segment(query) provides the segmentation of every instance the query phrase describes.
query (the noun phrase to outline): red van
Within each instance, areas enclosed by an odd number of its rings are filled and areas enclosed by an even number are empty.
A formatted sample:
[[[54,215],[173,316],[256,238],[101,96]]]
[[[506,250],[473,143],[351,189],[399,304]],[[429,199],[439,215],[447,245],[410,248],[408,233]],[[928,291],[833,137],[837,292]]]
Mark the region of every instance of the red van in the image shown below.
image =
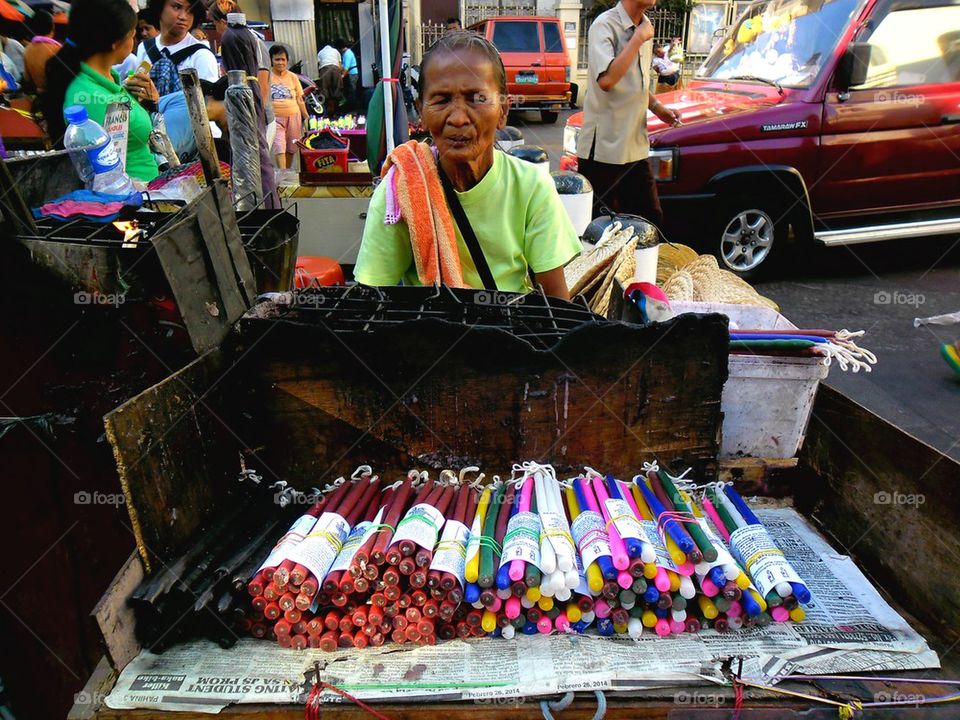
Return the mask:
[[[559,111],[568,106],[571,94],[570,82],[571,76],[570,62],[559,20],[555,17],[539,16],[505,16],[489,18],[468,28],[482,35],[496,46],[500,53],[506,70],[508,91],[512,99],[511,106],[513,110],[539,110],[543,123],[556,123]]]
[[[652,163],[665,212],[667,237],[694,244],[717,255],[723,267],[748,277],[781,256],[791,228],[796,242],[816,242],[830,246],[934,235],[960,235],[960,4],[952,0],[763,0],[752,4],[710,54],[686,89],[658,96],[663,102],[681,111],[683,127],[669,129],[652,114],[648,114]],[[562,169],[576,169],[576,138],[583,118],[581,112],[571,117],[565,129]]]

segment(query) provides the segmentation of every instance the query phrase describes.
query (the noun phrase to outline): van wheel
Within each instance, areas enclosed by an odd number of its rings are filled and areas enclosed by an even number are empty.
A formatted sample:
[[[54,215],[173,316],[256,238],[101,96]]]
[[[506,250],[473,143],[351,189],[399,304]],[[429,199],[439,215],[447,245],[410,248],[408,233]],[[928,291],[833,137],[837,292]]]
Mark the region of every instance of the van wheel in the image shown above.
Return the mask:
[[[549,111],[541,110],[540,113],[542,123],[547,124],[555,124],[559,116],[559,111]]]
[[[725,204],[716,227],[717,236],[712,249],[718,260],[721,268],[729,270],[744,279],[750,279],[770,271],[774,263],[772,256],[775,249],[778,257],[783,254],[783,248],[786,244],[789,222],[777,208],[777,204],[769,199],[753,194],[740,196]]]

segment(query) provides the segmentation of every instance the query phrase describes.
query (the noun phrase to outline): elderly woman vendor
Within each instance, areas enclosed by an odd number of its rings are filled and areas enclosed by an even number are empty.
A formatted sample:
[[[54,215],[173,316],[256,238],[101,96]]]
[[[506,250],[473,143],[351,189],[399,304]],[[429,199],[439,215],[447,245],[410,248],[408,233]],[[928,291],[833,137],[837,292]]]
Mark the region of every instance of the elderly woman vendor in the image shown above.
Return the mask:
[[[552,182],[532,165],[494,149],[496,130],[505,126],[508,110],[504,67],[495,46],[473,33],[452,32],[434,44],[422,59],[420,110],[423,125],[432,135],[434,147],[412,142],[399,146],[385,163],[384,178],[372,197],[354,275],[358,282],[368,285],[430,284],[524,292],[532,289],[531,270],[536,283],[549,295],[569,299],[562,267],[583,249]]]

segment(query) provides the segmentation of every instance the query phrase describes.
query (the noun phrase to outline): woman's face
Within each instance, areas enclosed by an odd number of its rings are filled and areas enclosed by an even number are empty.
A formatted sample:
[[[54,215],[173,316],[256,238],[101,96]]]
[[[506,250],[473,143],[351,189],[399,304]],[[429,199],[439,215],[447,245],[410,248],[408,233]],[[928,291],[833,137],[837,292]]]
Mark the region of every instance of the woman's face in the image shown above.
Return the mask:
[[[442,158],[455,163],[471,163],[492,152],[497,129],[505,126],[508,110],[507,98],[501,95],[492,63],[484,55],[474,50],[462,49],[435,56],[429,62],[422,82],[425,92],[421,104],[421,117],[423,125],[430,133]]]
[[[283,53],[279,53],[271,57],[272,68],[275,74],[281,75],[286,71],[288,62],[287,54]]]
[[[138,34],[140,39],[144,41],[155,37],[159,34],[159,30],[151,24],[143,19],[138,22]]]
[[[189,33],[193,24],[194,16],[191,7],[186,0],[167,0],[160,15],[160,29],[162,34],[174,38],[181,39]]]

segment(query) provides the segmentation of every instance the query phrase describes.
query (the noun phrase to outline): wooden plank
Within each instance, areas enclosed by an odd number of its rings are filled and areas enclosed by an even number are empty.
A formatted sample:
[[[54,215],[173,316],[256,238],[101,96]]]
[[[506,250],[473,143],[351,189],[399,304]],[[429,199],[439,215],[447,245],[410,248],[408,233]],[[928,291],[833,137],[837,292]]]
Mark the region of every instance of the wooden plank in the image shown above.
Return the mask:
[[[232,260],[226,248],[225,236],[213,190],[209,188],[192,202],[152,240],[196,352],[200,354],[220,344],[229,332],[233,324],[247,310],[246,302],[237,285]]]
[[[198,75],[195,69],[189,68],[181,71],[180,76],[185,98],[203,173],[208,187],[212,186],[214,180],[222,177],[218,158],[210,127],[204,99]]]
[[[719,463],[719,471],[718,480],[734,483],[741,494],[759,494],[775,497],[783,497],[792,493],[792,479],[797,475],[796,470],[799,462],[798,458],[746,458],[720,458]]]
[[[258,400],[245,403],[258,426],[270,425],[277,438],[298,437],[301,445],[323,447],[323,429],[312,425],[311,407],[353,428],[356,440],[372,436],[430,468],[478,464],[488,472],[509,472],[511,463],[530,458],[554,463],[561,472],[589,465],[626,475],[637,472],[643,461],[656,459],[671,467],[693,465],[702,476],[715,476],[720,420],[720,392],[726,376],[726,325],[719,317],[685,316],[664,325],[642,327],[613,324],[581,328],[569,334],[553,352],[537,352],[506,333],[435,322],[409,323],[364,336],[336,337],[324,329],[246,318],[240,324],[251,342],[258,332],[269,333],[269,340],[259,344],[249,386],[280,389],[302,402],[303,416],[276,417]],[[338,458],[319,453],[294,459],[285,445],[274,445],[263,452],[278,475],[323,475]],[[335,473],[361,461],[377,464],[378,458],[351,453],[340,458]]]
[[[138,554],[134,551],[119,571],[93,612],[104,640],[110,660],[115,667],[124,667],[139,654],[141,647],[135,636],[135,620],[133,611],[127,604],[128,599],[136,588],[144,578],[144,567]]]
[[[136,396],[105,416],[106,437],[112,447],[138,550],[149,573],[155,557],[166,561],[182,552],[200,526],[217,505],[217,497],[235,480],[238,469],[238,453],[242,445],[230,431],[229,414],[220,404],[219,393],[212,392],[224,378],[224,365],[218,352],[212,350],[165,380]]]
[[[98,710],[104,707],[103,702],[115,683],[117,676],[107,657],[103,656],[80,692],[74,695],[74,702],[67,716],[67,720],[89,720],[95,717],[99,717]]]
[[[960,558],[960,494],[960,463],[914,438],[828,386],[822,385],[816,399],[805,444],[800,456],[801,464],[812,471],[795,488],[797,506],[820,524],[840,551],[850,553],[868,576],[872,577],[949,644],[960,639],[960,574],[943,570]]]

